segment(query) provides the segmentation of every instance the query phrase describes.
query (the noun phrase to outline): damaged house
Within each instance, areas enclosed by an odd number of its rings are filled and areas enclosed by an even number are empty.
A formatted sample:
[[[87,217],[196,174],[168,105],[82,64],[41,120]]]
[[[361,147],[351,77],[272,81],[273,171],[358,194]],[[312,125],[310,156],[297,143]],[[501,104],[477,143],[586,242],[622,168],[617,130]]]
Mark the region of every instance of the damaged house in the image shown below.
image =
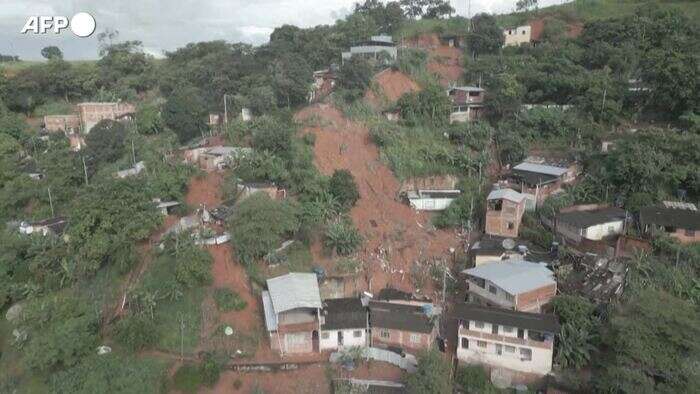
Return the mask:
[[[518,236],[520,224],[525,211],[525,196],[511,189],[498,189],[491,191],[487,197],[486,219],[485,230],[486,234],[514,238]]]
[[[549,196],[564,192],[564,186],[570,184],[576,180],[578,166],[574,164],[566,166],[552,165],[539,163],[523,162],[513,167],[508,179],[509,185],[517,189],[527,197],[527,210],[534,210],[536,206],[540,206]]]
[[[652,236],[660,234],[664,234],[684,244],[700,242],[700,213],[695,204],[689,203],[665,201],[659,205],[642,208],[640,212],[640,221],[643,231]]]
[[[483,116],[484,110],[484,105],[485,91],[483,88],[471,86],[462,86],[460,87],[453,87],[448,90],[447,94],[452,102],[452,111],[450,115],[450,123],[459,122],[471,122],[479,119]]]

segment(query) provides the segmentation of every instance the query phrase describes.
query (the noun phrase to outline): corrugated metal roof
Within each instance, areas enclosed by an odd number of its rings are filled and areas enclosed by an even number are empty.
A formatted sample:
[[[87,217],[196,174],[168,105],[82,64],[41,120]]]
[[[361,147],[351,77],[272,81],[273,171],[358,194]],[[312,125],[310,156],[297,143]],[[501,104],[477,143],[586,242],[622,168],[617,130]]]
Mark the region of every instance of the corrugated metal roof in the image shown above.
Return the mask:
[[[484,279],[494,283],[494,284],[512,295],[518,294],[556,283],[553,277],[554,273],[543,264],[524,261],[504,261],[483,264],[464,271],[469,275]]]
[[[267,280],[267,284],[274,312],[278,314],[287,311],[298,308],[322,308],[317,278],[316,274],[312,273],[289,273],[289,274]]]
[[[265,319],[266,326],[268,331],[276,331],[278,327],[276,316],[272,305],[272,301],[270,295],[268,291],[263,291],[262,294],[263,307],[264,311]]]
[[[566,168],[558,167],[549,165],[532,163],[525,162],[517,165],[512,169],[518,170],[550,175],[557,176],[557,177],[562,175],[569,170]]]
[[[512,189],[505,188],[503,189],[498,189],[491,191],[487,197],[487,200],[496,200],[505,199],[510,201],[519,202],[523,201],[526,196]]]
[[[467,320],[478,321],[526,329],[557,334],[560,328],[558,320],[555,314],[543,314],[515,311],[496,308],[484,307],[473,304],[462,303],[458,303],[454,305],[453,315],[461,320]]]

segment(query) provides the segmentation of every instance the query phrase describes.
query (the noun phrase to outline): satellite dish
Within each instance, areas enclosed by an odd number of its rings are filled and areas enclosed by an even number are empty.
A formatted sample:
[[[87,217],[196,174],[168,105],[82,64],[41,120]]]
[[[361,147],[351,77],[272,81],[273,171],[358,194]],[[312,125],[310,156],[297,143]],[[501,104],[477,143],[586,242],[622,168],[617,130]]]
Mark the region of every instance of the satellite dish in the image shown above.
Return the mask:
[[[502,241],[502,247],[507,250],[512,250],[516,245],[515,241],[514,240],[510,238],[507,238]]]
[[[234,332],[233,328],[229,326],[226,326],[224,330],[225,335],[227,336],[231,336]]]

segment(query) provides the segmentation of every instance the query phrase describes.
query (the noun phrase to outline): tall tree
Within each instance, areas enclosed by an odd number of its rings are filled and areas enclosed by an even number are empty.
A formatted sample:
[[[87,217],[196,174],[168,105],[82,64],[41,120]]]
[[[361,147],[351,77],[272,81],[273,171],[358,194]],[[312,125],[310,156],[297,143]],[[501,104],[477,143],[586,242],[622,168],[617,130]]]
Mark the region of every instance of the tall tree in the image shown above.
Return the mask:
[[[495,18],[492,15],[481,13],[472,18],[473,30],[467,35],[467,42],[470,50],[475,57],[482,54],[495,53],[499,51],[504,42],[504,38],[502,30],[498,25]]]
[[[181,143],[185,143],[197,137],[204,135],[208,128],[205,122],[207,111],[199,95],[198,90],[192,87],[184,86],[174,90],[165,103],[162,113],[163,120],[166,126],[176,133]]]
[[[41,51],[41,55],[45,58],[51,60],[51,59],[55,59],[62,60],[63,58],[63,54],[61,50],[57,47],[55,46],[46,46],[48,47],[44,47]]]

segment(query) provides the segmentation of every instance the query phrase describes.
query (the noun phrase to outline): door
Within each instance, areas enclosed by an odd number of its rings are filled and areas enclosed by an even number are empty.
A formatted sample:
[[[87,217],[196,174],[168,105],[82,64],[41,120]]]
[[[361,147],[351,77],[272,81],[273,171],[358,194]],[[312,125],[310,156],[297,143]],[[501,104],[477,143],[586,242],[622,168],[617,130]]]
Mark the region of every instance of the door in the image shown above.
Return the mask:
[[[518,329],[518,338],[523,339],[524,339],[524,329]]]
[[[343,333],[342,331],[338,331],[337,334],[337,342],[339,347],[342,346],[343,346]]]

